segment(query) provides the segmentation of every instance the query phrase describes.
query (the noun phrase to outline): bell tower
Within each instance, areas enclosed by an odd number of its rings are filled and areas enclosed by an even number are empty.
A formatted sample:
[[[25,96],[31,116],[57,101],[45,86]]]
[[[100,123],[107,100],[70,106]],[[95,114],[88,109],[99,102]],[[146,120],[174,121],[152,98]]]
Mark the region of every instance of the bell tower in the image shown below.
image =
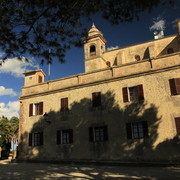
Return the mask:
[[[106,41],[104,38],[102,33],[96,28],[94,24],[93,24],[90,30],[88,31],[88,35],[86,40],[84,44],[84,54],[85,68],[85,72],[90,72],[107,67],[106,64],[105,60],[103,58],[103,54],[106,50]]]

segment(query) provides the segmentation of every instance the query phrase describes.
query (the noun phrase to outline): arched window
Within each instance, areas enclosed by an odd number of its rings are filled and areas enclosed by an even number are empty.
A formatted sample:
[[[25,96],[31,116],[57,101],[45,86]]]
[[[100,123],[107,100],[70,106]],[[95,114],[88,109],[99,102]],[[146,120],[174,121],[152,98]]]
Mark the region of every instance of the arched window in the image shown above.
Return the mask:
[[[169,54],[174,53],[174,52],[173,48],[168,48],[167,50],[167,54]]]
[[[142,60],[141,59],[139,55],[135,55],[135,59],[138,61]]]
[[[90,45],[90,56],[96,55],[96,48],[93,44],[91,47]]]

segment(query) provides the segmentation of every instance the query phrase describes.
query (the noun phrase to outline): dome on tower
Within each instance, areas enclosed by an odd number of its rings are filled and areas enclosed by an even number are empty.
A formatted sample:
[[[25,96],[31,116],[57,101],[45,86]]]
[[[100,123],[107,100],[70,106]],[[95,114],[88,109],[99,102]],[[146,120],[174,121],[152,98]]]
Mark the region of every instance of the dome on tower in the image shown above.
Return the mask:
[[[88,37],[98,35],[104,36],[103,35],[101,32],[102,31],[100,31],[95,27],[94,22],[91,28],[88,32]]]

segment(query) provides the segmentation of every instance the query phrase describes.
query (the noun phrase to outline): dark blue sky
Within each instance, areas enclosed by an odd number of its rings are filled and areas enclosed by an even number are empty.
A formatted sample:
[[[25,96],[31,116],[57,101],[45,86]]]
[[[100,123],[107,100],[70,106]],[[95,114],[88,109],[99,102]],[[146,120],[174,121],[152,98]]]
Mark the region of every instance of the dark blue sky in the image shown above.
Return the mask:
[[[139,43],[154,39],[153,38],[153,32],[149,28],[153,25],[153,21],[157,19],[165,21],[165,28],[164,32],[165,36],[171,35],[177,33],[177,28],[175,23],[175,19],[180,18],[180,1],[177,0],[178,4],[176,8],[174,8],[167,6],[161,6],[156,8],[150,13],[145,12],[140,15],[139,21],[135,21],[130,23],[124,23],[117,25],[112,25],[107,21],[103,19],[98,15],[93,16],[93,21],[96,27],[103,33],[107,43],[106,47],[122,47]],[[24,65],[16,63],[17,64],[10,64],[6,63],[7,69],[4,67],[5,70],[0,69],[0,116],[4,114],[5,115],[9,116],[9,114],[13,115],[17,115],[18,105],[17,100],[21,92],[21,88],[24,83],[23,77],[16,77],[21,75],[23,71],[25,71],[38,68],[31,64],[31,67]],[[56,79],[84,72],[84,48],[76,48],[72,47],[66,54],[67,63],[61,64],[58,62],[54,62],[51,66],[51,79]],[[46,64],[39,67],[48,75],[48,68]],[[92,22],[86,22],[85,25],[89,30],[92,26]],[[34,58],[35,63],[40,63]]]

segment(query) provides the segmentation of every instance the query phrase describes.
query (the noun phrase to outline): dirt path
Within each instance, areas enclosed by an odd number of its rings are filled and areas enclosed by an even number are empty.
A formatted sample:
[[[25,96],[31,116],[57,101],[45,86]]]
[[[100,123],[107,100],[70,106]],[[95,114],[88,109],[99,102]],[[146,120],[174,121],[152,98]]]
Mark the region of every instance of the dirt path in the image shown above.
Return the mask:
[[[131,180],[180,180],[180,167],[139,167],[117,166],[99,166],[77,165],[64,165],[60,164],[38,163],[12,163],[9,161],[0,161],[0,180],[7,180],[5,179],[14,180],[49,180],[53,179],[68,180]]]

